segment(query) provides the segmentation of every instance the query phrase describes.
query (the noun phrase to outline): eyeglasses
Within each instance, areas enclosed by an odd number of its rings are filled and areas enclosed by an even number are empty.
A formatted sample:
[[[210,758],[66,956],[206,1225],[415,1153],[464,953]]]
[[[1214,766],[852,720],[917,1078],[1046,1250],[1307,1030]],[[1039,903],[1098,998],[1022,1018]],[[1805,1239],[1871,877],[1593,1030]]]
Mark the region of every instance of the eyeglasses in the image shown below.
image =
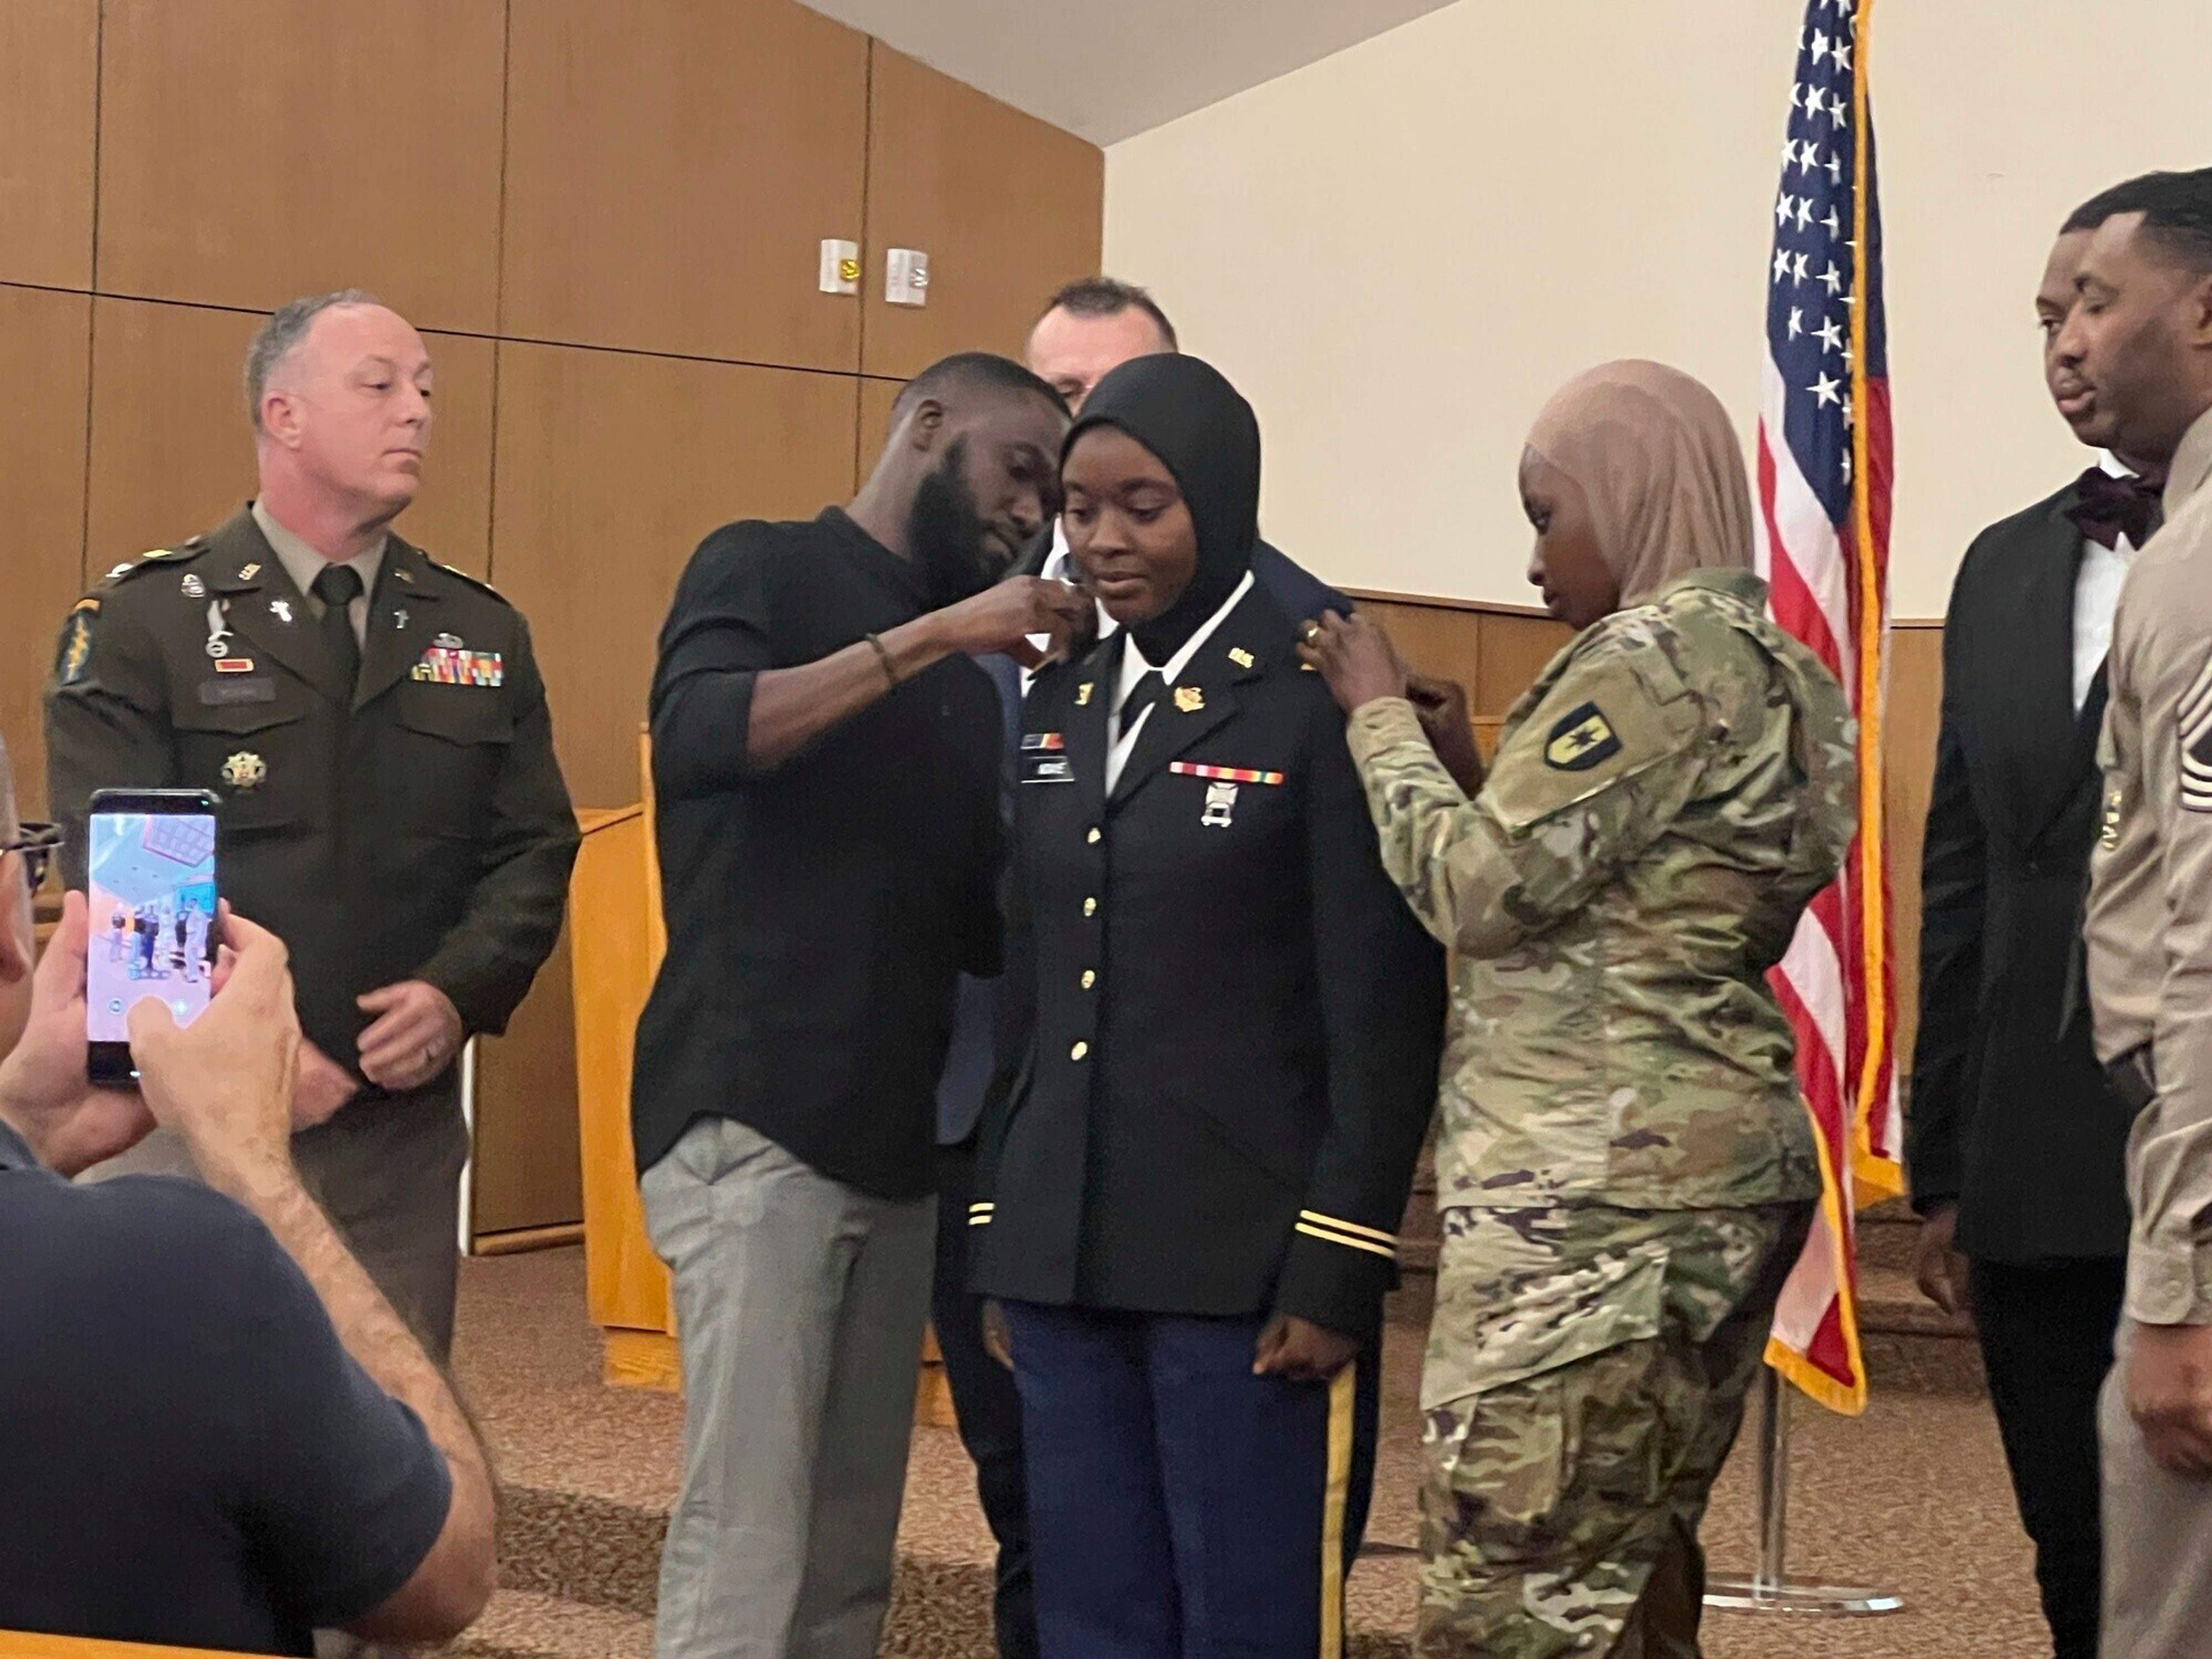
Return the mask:
[[[60,846],[62,833],[59,826],[52,823],[24,822],[15,839],[0,843],[0,854],[14,853],[22,855],[28,890],[35,894],[43,884],[49,867]]]

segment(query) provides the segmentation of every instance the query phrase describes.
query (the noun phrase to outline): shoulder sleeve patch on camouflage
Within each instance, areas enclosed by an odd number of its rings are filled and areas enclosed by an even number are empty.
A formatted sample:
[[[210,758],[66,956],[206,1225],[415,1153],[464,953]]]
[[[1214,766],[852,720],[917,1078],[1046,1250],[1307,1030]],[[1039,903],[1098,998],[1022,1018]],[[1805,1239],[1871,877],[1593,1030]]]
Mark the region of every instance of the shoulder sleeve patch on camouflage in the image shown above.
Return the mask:
[[[1694,746],[1705,724],[1703,706],[1671,672],[1657,672],[1662,664],[1635,659],[1653,647],[1636,652],[1601,651],[1566,667],[1544,702],[1503,746],[1492,767],[1482,799],[1505,829],[1515,833],[1603,793],[1656,764],[1676,758]]]

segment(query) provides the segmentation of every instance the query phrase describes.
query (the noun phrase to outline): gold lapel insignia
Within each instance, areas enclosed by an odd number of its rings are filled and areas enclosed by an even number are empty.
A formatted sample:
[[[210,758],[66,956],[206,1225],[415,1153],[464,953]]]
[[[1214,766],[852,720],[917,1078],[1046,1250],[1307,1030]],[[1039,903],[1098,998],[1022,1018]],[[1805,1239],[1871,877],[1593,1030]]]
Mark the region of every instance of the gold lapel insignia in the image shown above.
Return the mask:
[[[251,751],[242,751],[228,757],[221,769],[221,780],[228,787],[242,792],[251,792],[264,782],[267,776],[267,764],[261,756]]]
[[[249,562],[240,566],[236,572],[236,579],[244,581],[252,581],[259,574],[262,567],[258,562]]]
[[[1178,712],[1188,714],[1202,711],[1205,706],[1203,693],[1199,687],[1186,685],[1175,688],[1173,694],[1173,702]]]
[[[1076,707],[1086,707],[1090,702],[1094,687],[1092,683],[1086,682],[1079,684],[1077,689],[1075,702]]]
[[[1231,648],[1227,653],[1231,660],[1241,668],[1249,670],[1254,666],[1255,659],[1251,653],[1241,647]]]
[[[402,564],[392,567],[392,574],[397,580],[411,586],[416,580],[413,572]]]

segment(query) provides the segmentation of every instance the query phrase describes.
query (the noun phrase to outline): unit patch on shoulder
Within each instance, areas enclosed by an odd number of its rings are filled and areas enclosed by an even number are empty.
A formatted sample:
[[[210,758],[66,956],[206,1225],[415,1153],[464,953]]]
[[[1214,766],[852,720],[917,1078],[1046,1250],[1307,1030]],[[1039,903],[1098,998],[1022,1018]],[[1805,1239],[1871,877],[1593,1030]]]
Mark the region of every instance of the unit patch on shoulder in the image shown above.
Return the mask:
[[[94,620],[96,611],[80,608],[71,612],[64,625],[58,649],[54,672],[58,685],[72,686],[82,679],[92,656],[94,639]]]
[[[1565,771],[1583,771],[1594,769],[1620,752],[1622,744],[1610,723],[1595,702],[1584,702],[1571,711],[1552,727],[1544,752],[1547,765]]]

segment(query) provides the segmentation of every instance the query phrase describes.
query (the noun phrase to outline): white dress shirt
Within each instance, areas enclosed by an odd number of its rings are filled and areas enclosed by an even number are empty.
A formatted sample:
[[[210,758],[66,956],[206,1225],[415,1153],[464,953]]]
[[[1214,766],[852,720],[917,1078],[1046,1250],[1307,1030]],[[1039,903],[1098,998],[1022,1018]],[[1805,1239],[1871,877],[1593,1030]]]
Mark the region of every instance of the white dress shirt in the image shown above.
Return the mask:
[[[1121,720],[1121,708],[1139,681],[1152,670],[1132,635],[1123,647],[1120,673],[1109,706],[1105,787],[1110,796],[1144,727],[1154,710],[1147,708],[1124,731]],[[1228,598],[1159,669],[1163,683],[1170,690],[1202,645],[1254,586],[1255,578],[1249,569]]]
[[[2085,537],[2075,594],[2074,617],[2073,703],[2077,715],[2085,708],[2094,678],[2106,659],[2111,645],[2114,617],[2120,591],[2138,550],[2123,533],[2111,550]]]

